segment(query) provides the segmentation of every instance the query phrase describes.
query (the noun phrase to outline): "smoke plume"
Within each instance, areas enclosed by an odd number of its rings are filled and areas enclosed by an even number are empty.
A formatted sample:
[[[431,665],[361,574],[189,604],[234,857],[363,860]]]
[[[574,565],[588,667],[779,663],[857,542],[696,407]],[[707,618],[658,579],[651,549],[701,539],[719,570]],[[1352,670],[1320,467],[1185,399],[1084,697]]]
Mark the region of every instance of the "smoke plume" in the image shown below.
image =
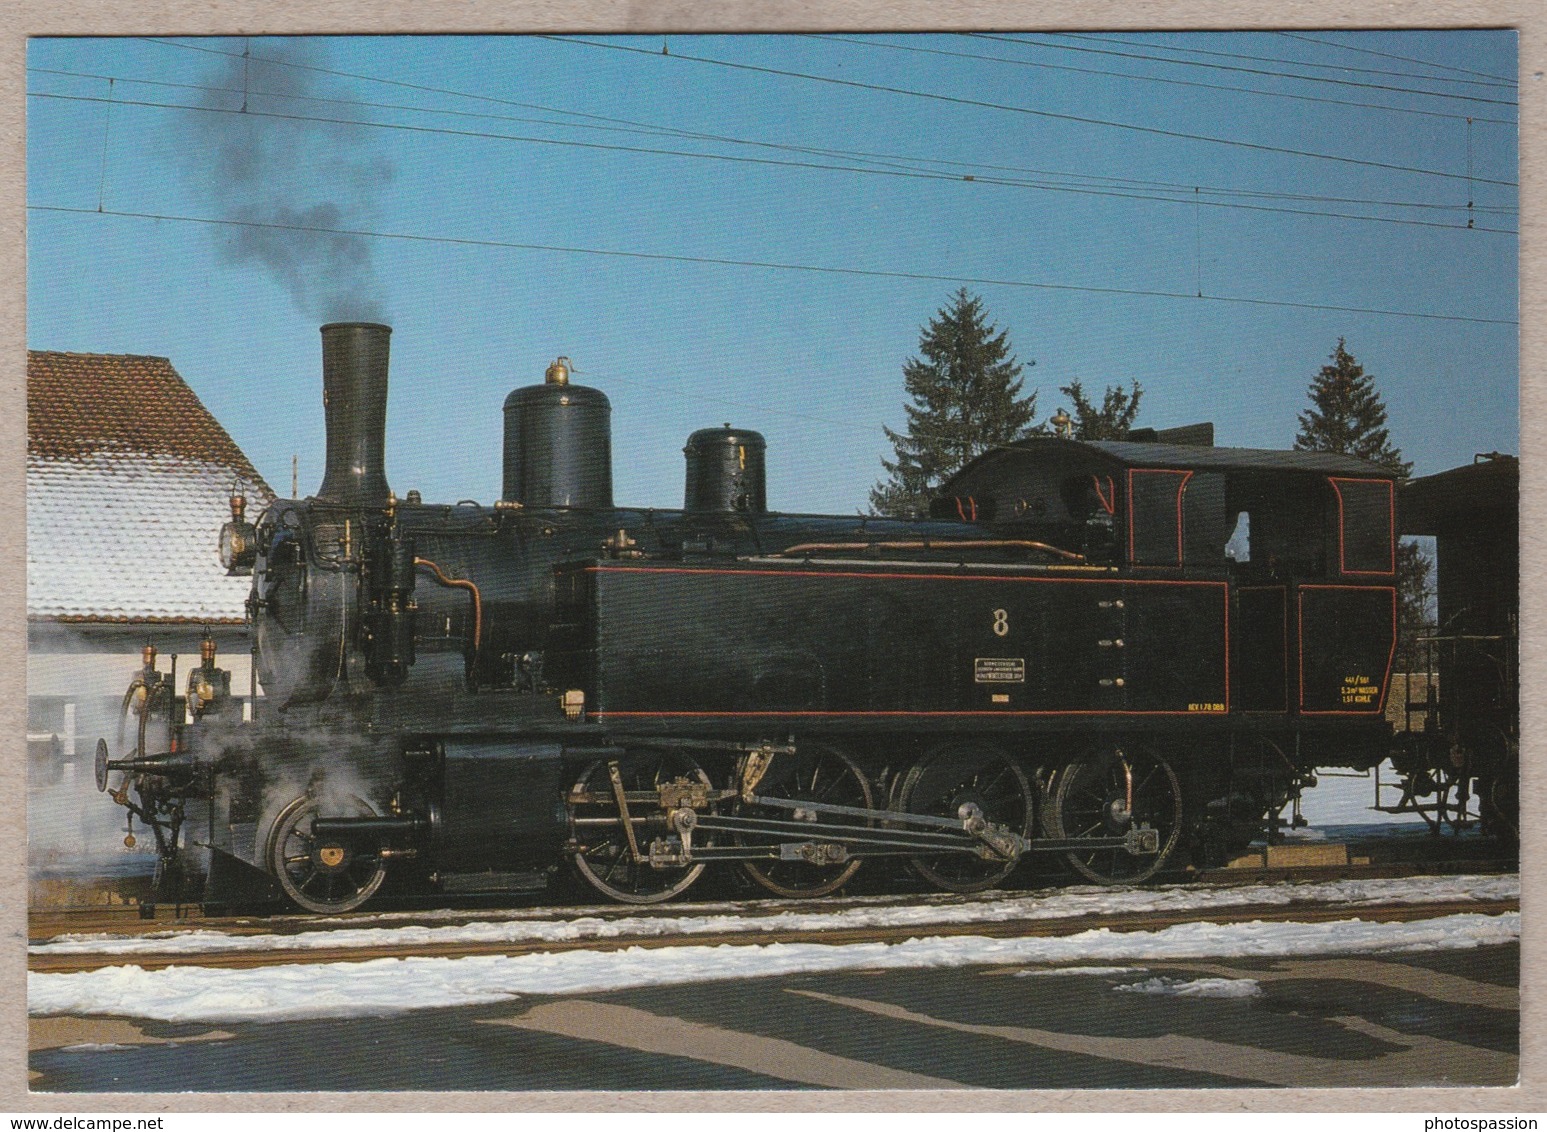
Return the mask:
[[[225,263],[259,268],[285,289],[298,310],[315,321],[381,320],[384,316],[370,237],[338,232],[369,228],[379,215],[382,194],[393,178],[395,168],[367,127],[314,119],[358,117],[358,108],[307,99],[360,97],[315,68],[326,65],[325,52],[315,41],[271,38],[246,40],[246,55],[222,57],[207,78],[203,105],[220,112],[194,115],[192,144],[181,147],[191,180],[215,215],[243,226],[215,230],[219,252]]]

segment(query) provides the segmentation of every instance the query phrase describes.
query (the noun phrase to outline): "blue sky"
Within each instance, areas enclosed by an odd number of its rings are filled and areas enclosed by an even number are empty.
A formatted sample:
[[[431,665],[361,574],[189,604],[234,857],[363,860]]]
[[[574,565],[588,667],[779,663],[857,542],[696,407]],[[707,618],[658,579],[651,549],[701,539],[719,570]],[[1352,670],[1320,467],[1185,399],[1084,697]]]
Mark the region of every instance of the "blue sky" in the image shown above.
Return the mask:
[[[168,356],[276,489],[288,491],[294,453],[303,495],[320,483],[323,447],[317,326],[329,319],[374,316],[395,326],[386,471],[396,492],[489,501],[499,493],[502,398],[562,353],[613,401],[615,498],[626,505],[680,506],[684,439],[696,428],[730,422],[767,435],[771,508],[827,512],[862,510],[888,451],[880,425],[903,426],[902,368],[924,324],[965,282],[1010,337],[1044,419],[1064,403],[1059,385],[1141,382],[1141,425],[1214,420],[1219,444],[1288,448],[1311,380],[1340,338],[1380,384],[1395,441],[1423,475],[1491,450],[1518,451],[1516,38],[1510,31],[805,36],[358,37],[327,39],[33,39],[28,55],[29,347]],[[311,232],[200,222],[234,220],[303,225]]]

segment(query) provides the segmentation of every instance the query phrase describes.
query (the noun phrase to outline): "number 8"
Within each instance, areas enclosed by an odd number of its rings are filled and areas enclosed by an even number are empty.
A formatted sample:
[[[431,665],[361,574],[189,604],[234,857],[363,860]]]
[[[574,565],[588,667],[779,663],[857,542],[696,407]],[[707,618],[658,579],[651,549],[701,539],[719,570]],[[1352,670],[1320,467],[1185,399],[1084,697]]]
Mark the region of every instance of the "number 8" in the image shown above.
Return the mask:
[[[993,621],[992,630],[998,636],[1003,637],[1008,635],[1009,631],[1008,614],[1007,610],[1000,608],[992,611]]]

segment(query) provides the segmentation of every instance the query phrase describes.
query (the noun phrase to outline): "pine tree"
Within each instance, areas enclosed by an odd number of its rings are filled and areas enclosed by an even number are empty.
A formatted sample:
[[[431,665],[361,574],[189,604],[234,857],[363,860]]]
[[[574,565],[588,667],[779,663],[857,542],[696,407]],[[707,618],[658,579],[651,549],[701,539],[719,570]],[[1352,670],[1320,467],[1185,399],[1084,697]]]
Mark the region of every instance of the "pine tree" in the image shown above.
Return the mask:
[[[1344,339],[1340,338],[1328,365],[1323,366],[1309,388],[1312,407],[1299,416],[1300,431],[1293,444],[1296,450],[1333,452],[1352,456],[1382,465],[1404,479],[1411,473],[1412,463],[1402,461],[1400,450],[1391,444],[1387,427],[1387,410],[1372,378],[1346,349]]]
[[[1086,395],[1081,382],[1075,380],[1071,385],[1060,388],[1060,392],[1069,397],[1074,405],[1073,426],[1073,438],[1080,440],[1121,440],[1126,438],[1137,415],[1143,390],[1136,380],[1128,391],[1119,386],[1107,386],[1099,409]]]
[[[1345,340],[1340,338],[1328,364],[1323,366],[1308,388],[1312,408],[1299,415],[1300,430],[1294,442],[1295,450],[1333,452],[1353,456],[1383,466],[1404,480],[1411,474],[1413,463],[1403,460],[1401,450],[1391,442],[1387,425],[1387,410],[1373,379],[1345,348]],[[1418,628],[1427,622],[1432,562],[1415,541],[1409,540],[1398,543],[1396,580],[1399,594],[1399,619],[1406,653]]]
[[[914,404],[905,406],[908,425],[906,435],[882,426],[895,451],[895,460],[881,460],[889,478],[871,490],[871,513],[901,517],[923,513],[942,482],[972,459],[991,448],[1029,435],[1035,415],[1036,391],[1022,396],[1021,364],[1015,359],[1007,334],[988,322],[981,299],[962,288],[921,330],[918,357],[908,358],[903,367],[905,387]]]

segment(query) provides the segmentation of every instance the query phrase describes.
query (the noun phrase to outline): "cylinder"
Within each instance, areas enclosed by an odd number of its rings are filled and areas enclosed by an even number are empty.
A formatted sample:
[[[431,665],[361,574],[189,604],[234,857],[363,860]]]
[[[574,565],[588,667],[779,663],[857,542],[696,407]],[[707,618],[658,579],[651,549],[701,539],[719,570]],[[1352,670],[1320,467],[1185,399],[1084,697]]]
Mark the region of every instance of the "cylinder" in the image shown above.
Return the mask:
[[[384,475],[384,459],[390,326],[367,323],[335,323],[322,326],[324,403],[327,437],[325,475],[316,497],[324,501],[367,507],[385,506],[391,493]]]
[[[687,462],[686,475],[685,508],[688,512],[734,512],[760,514],[766,511],[765,441],[761,433],[727,426],[720,428],[702,429],[691,435],[684,450]]]
[[[611,508],[610,403],[602,392],[585,386],[551,383],[515,389],[504,402],[505,433],[502,498],[532,508]]]

